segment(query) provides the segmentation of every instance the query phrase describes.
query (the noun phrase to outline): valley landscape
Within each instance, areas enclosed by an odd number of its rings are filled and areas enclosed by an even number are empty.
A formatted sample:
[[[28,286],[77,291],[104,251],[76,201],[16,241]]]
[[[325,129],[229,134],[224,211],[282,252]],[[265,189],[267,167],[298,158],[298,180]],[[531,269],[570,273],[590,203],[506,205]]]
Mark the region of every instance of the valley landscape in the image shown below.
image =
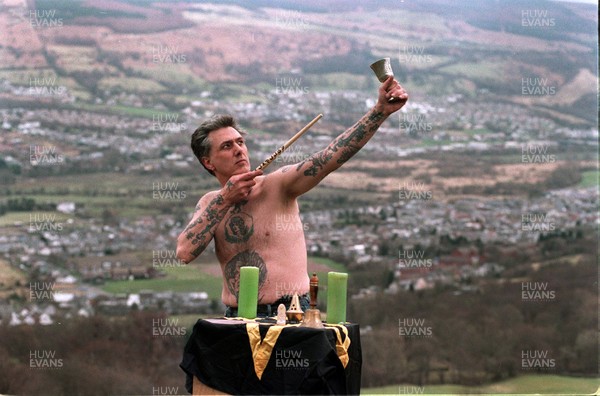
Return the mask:
[[[273,163],[267,172],[305,160],[358,120],[375,102],[379,83],[368,66],[379,58],[390,57],[396,77],[411,95],[408,105],[387,120],[366,148],[299,200],[311,271],[324,280],[328,271],[349,272],[348,319],[361,325],[364,393],[555,393],[543,383],[567,384],[556,393],[592,393],[598,390],[598,68],[597,5],[537,0],[420,1],[190,1],[114,0],[110,1],[2,0],[0,15],[0,293],[0,388],[2,394],[185,394],[184,375],[178,366],[186,336],[197,318],[222,315],[220,267],[213,248],[187,266],[175,257],[175,240],[187,224],[200,196],[220,186],[199,164],[189,148],[190,135],[201,121],[217,113],[234,113],[245,131],[254,168],[317,114],[325,117]],[[154,337],[158,325],[174,330],[172,337]],[[31,352],[38,361],[59,367],[34,367]]]

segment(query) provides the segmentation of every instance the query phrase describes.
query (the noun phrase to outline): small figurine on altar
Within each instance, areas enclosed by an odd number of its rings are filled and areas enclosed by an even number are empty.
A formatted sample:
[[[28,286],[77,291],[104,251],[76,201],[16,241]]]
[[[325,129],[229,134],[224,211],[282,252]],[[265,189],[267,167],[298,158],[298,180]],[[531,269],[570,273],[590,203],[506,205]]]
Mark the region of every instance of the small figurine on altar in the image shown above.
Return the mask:
[[[277,311],[277,325],[285,325],[286,323],[286,309],[284,304],[279,304]]]

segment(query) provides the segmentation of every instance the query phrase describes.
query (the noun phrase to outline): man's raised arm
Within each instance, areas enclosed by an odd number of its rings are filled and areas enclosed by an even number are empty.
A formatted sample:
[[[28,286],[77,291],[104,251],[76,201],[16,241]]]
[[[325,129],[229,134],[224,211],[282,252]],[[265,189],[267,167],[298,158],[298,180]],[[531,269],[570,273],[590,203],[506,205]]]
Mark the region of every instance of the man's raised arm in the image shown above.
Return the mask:
[[[368,142],[388,116],[403,107],[408,99],[407,93],[393,77],[389,77],[379,88],[377,104],[355,124],[335,139],[323,150],[314,154],[300,163],[281,170],[281,176],[285,191],[291,196],[297,197],[305,193],[314,187],[329,174],[340,167],[355,154]]]

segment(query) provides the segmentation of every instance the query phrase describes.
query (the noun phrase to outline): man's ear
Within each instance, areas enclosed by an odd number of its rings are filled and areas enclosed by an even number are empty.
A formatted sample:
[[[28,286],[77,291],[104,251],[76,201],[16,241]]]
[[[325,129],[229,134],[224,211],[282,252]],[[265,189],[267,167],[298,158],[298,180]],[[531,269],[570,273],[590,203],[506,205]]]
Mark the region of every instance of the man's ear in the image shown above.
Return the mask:
[[[214,172],[215,168],[211,163],[209,157],[202,157],[202,163],[205,167],[206,168]]]

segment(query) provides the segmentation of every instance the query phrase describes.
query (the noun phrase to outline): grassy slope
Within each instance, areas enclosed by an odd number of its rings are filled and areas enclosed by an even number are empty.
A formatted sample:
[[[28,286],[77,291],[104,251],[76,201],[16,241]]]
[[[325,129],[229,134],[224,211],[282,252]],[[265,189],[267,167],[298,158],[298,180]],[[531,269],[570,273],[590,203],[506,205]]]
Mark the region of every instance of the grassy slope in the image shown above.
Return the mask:
[[[598,170],[594,170],[590,171],[586,171],[582,173],[582,180],[580,184],[581,187],[588,187],[597,186],[599,185],[599,181],[600,173]]]
[[[220,299],[221,293],[221,277],[207,274],[202,269],[202,264],[191,264],[178,267],[176,266],[163,268],[166,275],[165,277],[145,280],[125,281],[110,281],[103,285],[103,290],[112,293],[136,293],[142,290],[165,291],[171,290],[177,292],[199,292],[203,291],[208,293],[210,299]],[[344,267],[340,264],[328,259],[316,258],[311,257],[309,260],[328,267],[328,270],[335,271],[345,271]],[[317,273],[323,284],[326,284],[327,273],[325,271]]]
[[[208,275],[202,272],[200,266],[196,265],[188,265],[179,267],[168,267],[163,269],[166,274],[163,278],[148,279],[131,281],[111,281],[106,283],[102,288],[106,291],[112,293],[135,293],[144,290],[184,292],[198,292],[205,291],[209,296],[209,298],[216,299],[220,298],[221,292],[221,281],[219,277]]]
[[[420,388],[414,385],[397,385],[375,388],[362,389],[361,393],[365,395],[388,394],[400,394],[403,390],[415,392],[413,394],[452,394],[454,395],[461,394],[568,394],[573,395],[598,394],[599,386],[600,381],[596,378],[578,378],[555,375],[525,375],[493,384],[477,387],[470,387],[454,385],[437,385],[425,386]]]

